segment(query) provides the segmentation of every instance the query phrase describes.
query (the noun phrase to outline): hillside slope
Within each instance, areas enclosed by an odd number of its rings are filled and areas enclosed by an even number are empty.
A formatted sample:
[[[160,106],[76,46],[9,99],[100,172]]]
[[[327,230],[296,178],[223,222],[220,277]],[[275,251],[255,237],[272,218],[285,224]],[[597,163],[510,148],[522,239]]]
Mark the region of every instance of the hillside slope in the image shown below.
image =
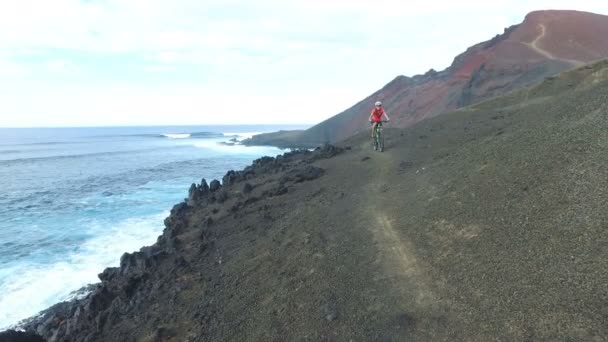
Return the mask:
[[[520,25],[512,26],[492,39],[474,46],[455,58],[451,66],[440,72],[432,70],[423,75],[411,77],[399,76],[375,93],[341,113],[303,132],[294,132],[291,136],[271,134],[257,136],[247,143],[259,145],[266,144],[284,146],[315,146],[325,142],[337,142],[368,128],[367,119],[375,101],[382,99],[395,127],[408,127],[425,119],[527,86],[539,83],[545,78],[574,67],[608,57],[608,23],[608,16],[576,11],[540,11],[530,13]]]
[[[191,188],[188,201],[175,207],[166,222],[167,228],[156,245],[122,257],[120,268],[106,270],[99,276],[104,282],[86,299],[53,307],[45,316],[25,326],[53,341],[491,341],[602,341],[608,339],[608,248],[608,210],[608,62],[602,62],[557,76],[537,86],[425,121],[407,129],[386,129],[387,149],[385,153],[372,152],[367,133],[343,141],[344,150],[328,147],[312,152],[291,153],[278,158],[262,158],[241,172],[228,172],[221,187],[216,183]]]

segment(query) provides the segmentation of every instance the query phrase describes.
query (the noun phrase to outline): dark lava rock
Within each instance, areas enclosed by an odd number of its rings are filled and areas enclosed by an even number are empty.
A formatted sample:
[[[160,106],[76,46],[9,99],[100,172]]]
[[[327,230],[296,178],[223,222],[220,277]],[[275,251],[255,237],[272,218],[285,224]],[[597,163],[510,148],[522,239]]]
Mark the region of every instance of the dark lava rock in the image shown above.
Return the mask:
[[[324,170],[318,167],[312,166],[308,166],[303,169],[299,170],[296,170],[294,177],[295,182],[297,183],[310,180],[313,180],[320,177],[323,174]]]
[[[230,209],[231,212],[237,212],[243,205],[243,203],[239,201],[240,202],[236,202]]]
[[[321,176],[324,172],[324,170],[318,167],[312,166],[307,166],[302,172],[297,174],[296,177],[298,178],[297,181],[312,180],[317,178]]]
[[[164,327],[161,327],[157,328],[152,338],[152,342],[161,342],[166,341],[175,335],[175,333],[172,329]]]
[[[189,189],[188,193],[188,197],[191,198],[195,195],[195,193],[197,190],[197,185],[194,183],[192,183]]]
[[[202,180],[200,185],[192,184],[188,192],[188,197],[186,200],[186,204],[189,206],[195,206],[201,202],[208,197],[210,190],[205,179]]]
[[[184,202],[183,202],[176,204],[171,210],[171,215],[178,215],[182,213],[182,211],[186,209],[187,208],[187,204]]]
[[[315,150],[316,155],[312,158],[314,160],[328,158],[330,158],[343,152],[345,150],[344,149],[328,144],[326,144],[321,147],[317,147]]]
[[[216,197],[217,201],[220,203],[224,203],[229,197],[227,192],[225,191],[221,191]]]
[[[98,278],[103,282],[107,282],[110,281],[118,274],[119,268],[115,267],[107,267],[102,273],[98,274]]]
[[[120,273],[123,274],[137,274],[137,275],[145,273],[147,268],[149,267],[149,263],[147,263],[149,257],[142,252],[127,253],[125,252],[120,259]]]
[[[40,336],[29,332],[23,332],[12,330],[8,330],[0,333],[0,342],[42,342],[46,341]]]
[[[221,187],[221,185],[219,181],[217,180],[213,180],[210,184],[209,188],[211,192],[214,192],[220,189]]]
[[[275,196],[279,196],[287,193],[288,191],[287,187],[280,185],[275,191],[273,194]]]
[[[247,199],[244,203],[246,205],[248,205],[259,201],[261,199],[257,197],[251,197]]]
[[[249,183],[245,183],[243,187],[242,191],[244,194],[248,194],[253,190],[253,186]]]
[[[275,158],[266,156],[263,157],[258,159],[254,161],[253,165],[252,165],[254,169],[265,169],[267,165],[268,166],[271,165],[275,162]]]
[[[313,180],[321,176],[324,172],[324,170],[318,167],[309,165],[303,168],[297,168],[290,171],[286,174],[281,177],[279,181],[280,184],[285,184],[289,182],[300,183],[304,181]]]
[[[236,172],[232,170],[231,170],[226,173],[226,174],[222,179],[224,185],[230,185],[235,183],[241,180],[243,176],[242,176],[241,172]]]
[[[203,178],[199,187],[199,191],[204,194],[205,194],[209,191],[209,187],[205,179]]]
[[[196,184],[193,183],[189,189],[188,193],[188,197],[186,200],[186,204],[190,206],[195,206],[197,202],[198,196],[198,192]]]
[[[361,161],[366,161],[372,159],[368,156],[366,156],[362,158]]]

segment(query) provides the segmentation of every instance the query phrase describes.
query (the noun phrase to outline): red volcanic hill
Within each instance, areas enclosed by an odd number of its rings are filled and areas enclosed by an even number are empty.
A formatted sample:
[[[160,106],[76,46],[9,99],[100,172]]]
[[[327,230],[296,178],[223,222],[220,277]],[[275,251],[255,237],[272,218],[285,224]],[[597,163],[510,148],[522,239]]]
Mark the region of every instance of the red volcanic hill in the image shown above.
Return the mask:
[[[343,112],[307,130],[286,138],[285,131],[274,135],[258,136],[249,143],[275,143],[281,145],[314,145],[319,143],[340,141],[368,128],[367,119],[375,101],[381,100],[391,117],[391,126],[408,127],[424,119],[466,106],[519,88],[537,83],[548,77],[577,66],[608,57],[608,16],[576,11],[551,11],[536,11],[527,15],[523,23],[507,28],[504,33],[474,46],[455,58],[451,66],[440,72],[430,70],[425,74],[412,77],[399,76],[375,93]]]

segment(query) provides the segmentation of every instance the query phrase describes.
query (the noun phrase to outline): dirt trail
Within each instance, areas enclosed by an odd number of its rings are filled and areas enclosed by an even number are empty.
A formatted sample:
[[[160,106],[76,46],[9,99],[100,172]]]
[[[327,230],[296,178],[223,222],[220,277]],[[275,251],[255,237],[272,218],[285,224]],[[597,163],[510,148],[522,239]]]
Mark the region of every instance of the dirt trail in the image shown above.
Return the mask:
[[[397,151],[388,147],[384,153],[371,151],[370,165],[374,171],[375,176],[368,184],[365,192],[367,200],[363,208],[356,210],[364,216],[359,221],[366,226],[358,228],[370,231],[374,240],[370,242],[375,250],[379,276],[376,280],[385,284],[392,292],[385,295],[390,310],[407,312],[410,329],[400,332],[392,338],[399,340],[406,339],[443,341],[458,336],[452,324],[460,320],[449,313],[451,305],[446,301],[447,297],[439,287],[442,282],[432,277],[424,262],[418,257],[413,244],[406,237],[407,228],[400,219],[400,214],[395,211],[395,202],[400,200],[398,191],[391,190],[391,183],[395,181],[392,170],[396,170]]]
[[[410,285],[407,294],[410,298],[415,298],[416,305],[424,305],[433,295],[426,283],[413,249],[394,227],[394,216],[385,206],[383,193],[390,182],[388,171],[392,163],[390,151],[383,153],[378,153],[373,162],[380,171],[370,184],[368,191],[368,197],[371,203],[363,212],[373,217],[374,225],[368,227],[372,233],[387,276],[397,287],[400,292],[404,290],[402,284],[406,283]]]
[[[532,49],[536,52],[544,56],[549,59],[554,60],[562,61],[573,65],[574,66],[580,66],[586,64],[585,62],[577,60],[567,59],[557,57],[551,53],[545,50],[538,46],[538,42],[545,37],[546,33],[546,26],[543,24],[538,24],[541,29],[541,34],[535,38],[535,40],[530,43],[523,43]]]

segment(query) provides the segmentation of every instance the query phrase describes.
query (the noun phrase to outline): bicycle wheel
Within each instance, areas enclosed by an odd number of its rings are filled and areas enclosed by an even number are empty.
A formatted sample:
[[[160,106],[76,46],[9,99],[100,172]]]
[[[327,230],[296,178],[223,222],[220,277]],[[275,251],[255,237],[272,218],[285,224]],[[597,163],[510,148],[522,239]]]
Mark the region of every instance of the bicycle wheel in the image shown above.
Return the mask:
[[[377,133],[379,134],[378,139],[379,142],[378,143],[380,152],[383,152],[384,150],[384,136],[381,130]]]

